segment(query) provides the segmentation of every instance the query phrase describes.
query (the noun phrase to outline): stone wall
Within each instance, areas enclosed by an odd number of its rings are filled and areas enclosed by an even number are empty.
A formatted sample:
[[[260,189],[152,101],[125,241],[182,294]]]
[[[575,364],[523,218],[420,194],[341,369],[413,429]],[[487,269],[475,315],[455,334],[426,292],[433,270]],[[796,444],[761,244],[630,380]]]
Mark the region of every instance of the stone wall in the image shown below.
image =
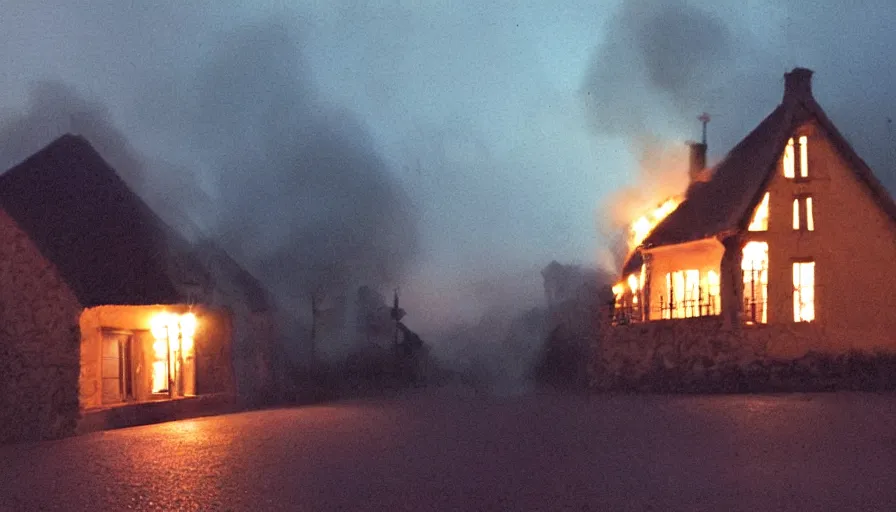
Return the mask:
[[[277,350],[276,331],[273,316],[273,308],[265,291],[257,281],[221,249],[211,244],[202,243],[195,250],[195,255],[201,262],[210,279],[209,284],[203,291],[192,290],[191,294],[205,304],[229,312],[229,326],[232,343],[232,380],[238,393],[245,398],[252,400],[262,399],[272,394],[277,384],[274,379],[278,369],[274,361]]]
[[[6,213],[0,210],[0,442],[58,438],[73,433],[79,416],[78,389],[79,365],[79,340],[78,317],[81,307],[74,295],[62,280],[56,270],[40,253],[27,236]]]
[[[196,393],[202,395],[220,393],[234,393],[236,388],[232,354],[233,349],[232,345],[233,335],[232,315],[229,311],[219,308],[201,308],[196,311],[198,322],[195,343],[196,365]]]
[[[862,339],[868,333],[852,331],[848,333],[829,330],[816,323],[789,323],[749,326],[743,326],[738,329],[724,329],[721,317],[716,316],[653,322],[614,327],[602,322],[593,345],[590,373],[592,386],[601,389],[635,389],[665,391],[754,391],[800,389],[832,389],[855,377],[848,370],[863,374],[880,374],[888,383],[875,382],[872,387],[896,385],[896,351],[862,351],[863,343],[852,338]],[[886,375],[880,373],[886,366]]]

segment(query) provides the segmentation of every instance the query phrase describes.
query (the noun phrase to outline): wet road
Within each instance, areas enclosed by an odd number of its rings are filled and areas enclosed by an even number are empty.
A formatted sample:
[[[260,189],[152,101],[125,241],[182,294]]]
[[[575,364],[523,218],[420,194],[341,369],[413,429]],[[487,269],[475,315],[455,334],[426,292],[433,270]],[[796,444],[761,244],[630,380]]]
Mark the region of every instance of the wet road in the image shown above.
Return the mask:
[[[52,442],[0,447],[0,510],[615,510],[896,510],[896,396],[858,394],[690,397],[636,396],[568,397],[554,395],[484,398],[444,390],[394,399],[253,412],[112,431]]]

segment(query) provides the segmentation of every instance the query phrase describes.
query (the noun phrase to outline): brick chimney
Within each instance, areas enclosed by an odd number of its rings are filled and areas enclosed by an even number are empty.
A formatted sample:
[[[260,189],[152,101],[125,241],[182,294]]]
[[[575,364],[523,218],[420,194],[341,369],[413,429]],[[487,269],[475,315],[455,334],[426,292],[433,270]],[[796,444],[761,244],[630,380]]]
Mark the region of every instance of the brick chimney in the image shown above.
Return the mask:
[[[785,88],[783,102],[787,103],[790,102],[812,99],[811,80],[814,71],[804,68],[795,68],[790,72],[785,74]]]
[[[707,147],[706,143],[696,142],[689,142],[689,167],[688,172],[690,184],[698,181],[705,181],[704,172],[706,165],[706,157]]]

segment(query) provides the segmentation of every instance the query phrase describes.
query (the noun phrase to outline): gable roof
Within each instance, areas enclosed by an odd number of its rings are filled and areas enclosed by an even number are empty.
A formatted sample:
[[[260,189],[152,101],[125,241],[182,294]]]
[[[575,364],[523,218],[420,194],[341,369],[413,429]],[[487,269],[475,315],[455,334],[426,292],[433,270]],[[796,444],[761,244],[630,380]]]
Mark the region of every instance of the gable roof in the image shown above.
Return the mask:
[[[797,68],[785,75],[785,93],[783,102],[728,153],[712,172],[710,181],[690,184],[685,199],[678,208],[657,225],[640,246],[644,248],[682,243],[715,236],[728,231],[745,229],[752,213],[769,181],[776,171],[778,159],[783,152],[788,140],[799,126],[813,119],[823,131],[860,181],[865,184],[879,206],[896,221],[896,205],[890,195],[866,164],[836,128],[812,95],[810,84],[812,70]]]
[[[67,133],[0,176],[0,207],[8,213],[29,236],[44,256],[53,263],[84,307],[108,304],[142,305],[181,302],[183,298],[169,276],[169,243],[176,235],[125,183],[84,138]]]
[[[232,285],[233,289],[252,312],[264,312],[271,309],[271,301],[267,290],[255,276],[239,263],[226,251],[210,239],[204,239],[197,244],[196,251],[200,258],[204,260],[206,268],[213,274],[212,278],[219,282],[224,281]]]

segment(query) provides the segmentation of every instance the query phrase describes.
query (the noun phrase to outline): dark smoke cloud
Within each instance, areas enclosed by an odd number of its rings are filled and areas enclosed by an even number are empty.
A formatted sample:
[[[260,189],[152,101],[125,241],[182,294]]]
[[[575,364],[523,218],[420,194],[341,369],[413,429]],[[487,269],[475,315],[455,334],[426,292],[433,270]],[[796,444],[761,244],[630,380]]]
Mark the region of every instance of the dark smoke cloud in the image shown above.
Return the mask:
[[[307,299],[310,290],[350,296],[361,283],[377,287],[398,283],[417,252],[417,229],[411,200],[393,178],[364,128],[351,113],[321,100],[313,84],[297,38],[289,29],[275,23],[263,23],[220,35],[218,45],[210,50],[196,74],[140,85],[145,94],[141,107],[143,130],[181,140],[178,158],[169,161],[164,154],[149,157],[136,150],[100,100],[87,99],[73,87],[55,80],[34,83],[26,108],[6,114],[0,128],[0,166],[7,169],[67,131],[84,135],[134,189],[138,191],[163,218],[190,237],[211,236],[254,271],[281,297]]]
[[[714,80],[730,61],[735,43],[734,36],[722,20],[681,0],[669,1],[650,0],[639,2],[626,2],[607,25],[607,36],[593,58],[585,77],[584,91],[594,127],[602,134],[624,137],[642,147],[655,142],[661,135],[661,119],[669,115],[690,120],[717,86]]]
[[[245,255],[280,294],[305,297],[310,289],[325,286],[355,288],[361,284],[376,286],[398,283],[417,251],[417,233],[411,201],[392,177],[366,131],[351,113],[325,102],[317,94],[297,41],[287,28],[272,24],[243,29],[225,36],[208,63],[201,68],[192,89],[197,100],[190,125],[196,127],[199,148],[215,172],[218,208],[214,230],[228,248]]]
[[[683,0],[649,0],[624,3],[606,26],[606,34],[593,55],[582,88],[593,127],[601,134],[624,138],[637,155],[656,145],[669,146],[700,137],[696,117],[705,110],[713,116],[709,128],[709,150],[716,160],[741,139],[781,101],[784,73],[799,65],[815,70],[814,87],[816,97],[854,146],[884,180],[896,187],[893,157],[894,136],[888,120],[896,115],[896,96],[888,91],[896,76],[896,64],[880,57],[896,50],[896,38],[891,30],[896,14],[888,0],[866,0],[859,6],[846,1],[821,3],[802,0],[758,6]]]

